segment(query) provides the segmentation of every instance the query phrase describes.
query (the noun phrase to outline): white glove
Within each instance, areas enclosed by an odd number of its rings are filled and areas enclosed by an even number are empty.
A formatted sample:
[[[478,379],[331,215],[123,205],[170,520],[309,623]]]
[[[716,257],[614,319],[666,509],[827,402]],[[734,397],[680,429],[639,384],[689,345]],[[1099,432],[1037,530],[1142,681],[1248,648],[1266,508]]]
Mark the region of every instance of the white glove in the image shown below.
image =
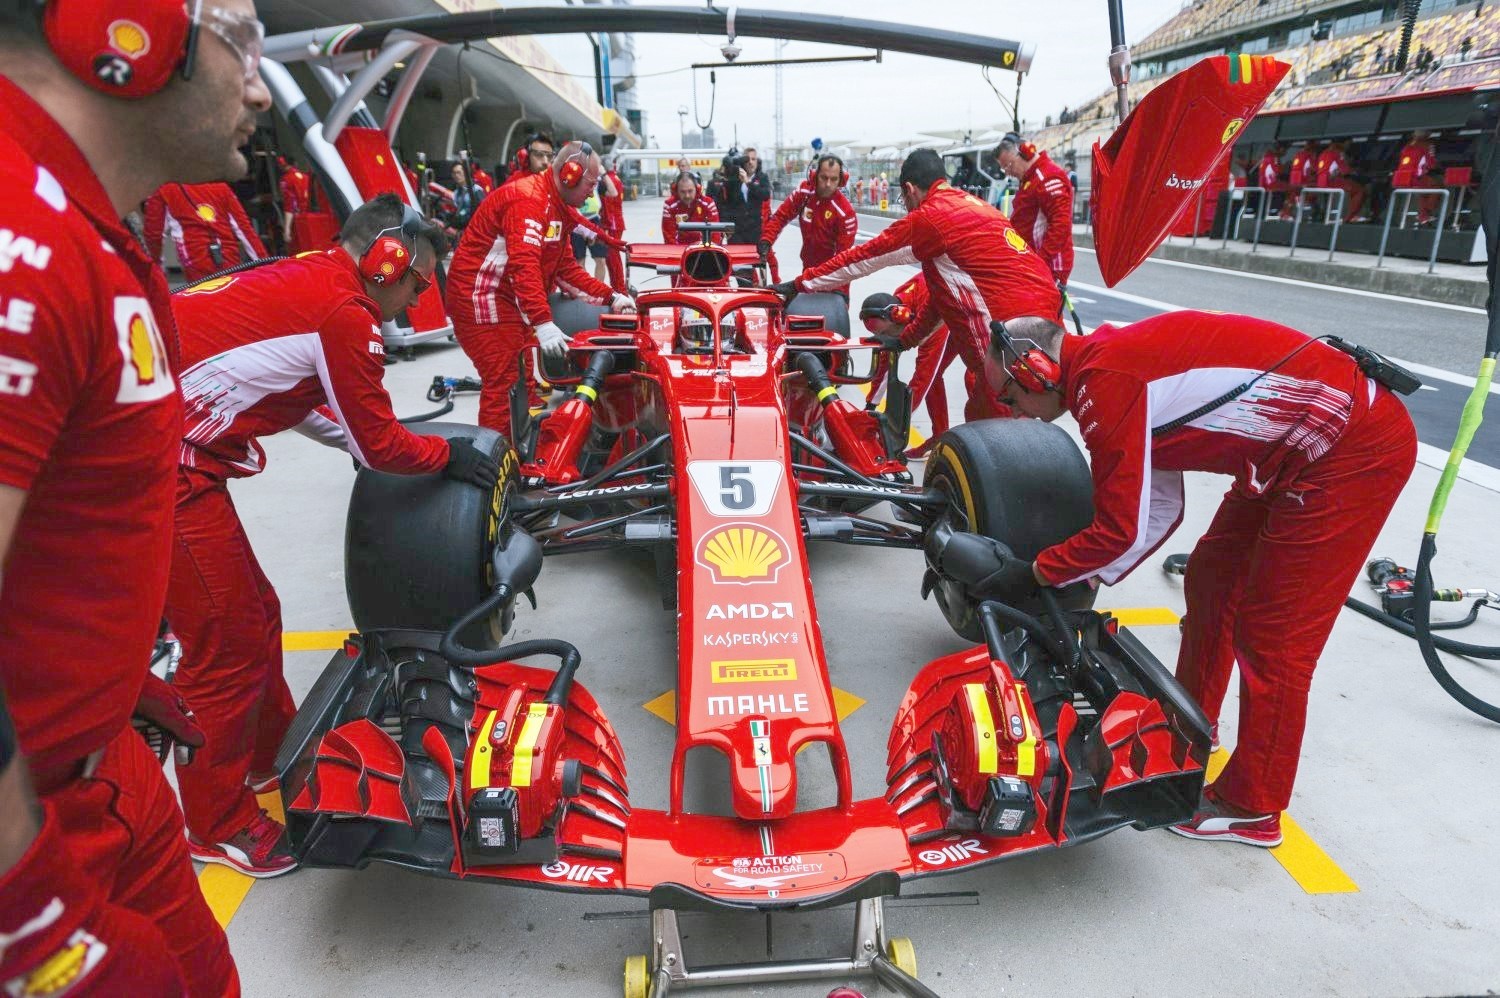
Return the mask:
[[[610,312],[617,314],[631,314],[637,312],[637,307],[635,301],[629,295],[622,293],[616,293],[612,295],[610,302]]]
[[[555,323],[548,321],[535,328],[535,334],[539,342],[542,352],[550,356],[559,357],[565,355],[568,349],[569,339]]]
[[[580,226],[579,231],[585,239],[587,244],[591,245],[596,241],[598,234],[596,230],[589,228],[584,228]]]

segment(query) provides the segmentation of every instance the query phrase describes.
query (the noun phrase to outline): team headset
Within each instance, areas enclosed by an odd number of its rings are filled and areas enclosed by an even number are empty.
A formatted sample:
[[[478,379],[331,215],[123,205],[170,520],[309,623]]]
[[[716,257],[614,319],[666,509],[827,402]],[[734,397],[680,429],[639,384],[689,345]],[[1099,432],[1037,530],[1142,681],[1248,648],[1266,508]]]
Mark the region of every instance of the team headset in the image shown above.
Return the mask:
[[[825,157],[821,157],[813,161],[809,168],[808,175],[809,182],[815,182],[818,169],[821,163],[830,160],[837,163],[841,171],[839,184],[840,188],[847,187],[850,176],[842,160],[836,156],[830,155]]]
[[[883,320],[902,326],[906,325],[913,319],[913,314],[909,306],[897,300],[880,306],[861,307],[859,316],[868,332],[876,332],[875,322]]]
[[[50,49],[69,73],[94,90],[120,98],[143,98],[163,90],[176,71],[185,79],[191,78],[199,33],[196,14],[201,8],[203,0],[192,0],[193,14],[184,0],[134,0],[105,3],[95,0],[32,0],[33,9],[41,9],[41,30]]]
[[[580,142],[580,149],[560,165],[559,178],[563,186],[570,188],[577,186],[584,176],[588,164],[593,154],[592,148],[588,142]]]
[[[1014,141],[1017,146],[1017,153],[1023,158],[1029,160],[1035,158],[1037,151],[1035,144],[1029,141],[1022,139],[1018,132],[1009,132],[1003,137],[1002,141]]]
[[[378,285],[392,284],[401,279],[413,266],[416,254],[417,240],[425,223],[422,215],[408,205],[403,204],[403,216],[400,224],[383,229],[375,234],[359,257],[359,269],[362,277]]]
[[[1029,392],[1036,393],[1058,390],[1061,380],[1061,372],[1058,363],[1039,348],[1020,349],[1001,321],[991,321],[991,345],[1003,358],[1007,351],[1016,358],[1006,365],[1006,371],[1021,387]]]

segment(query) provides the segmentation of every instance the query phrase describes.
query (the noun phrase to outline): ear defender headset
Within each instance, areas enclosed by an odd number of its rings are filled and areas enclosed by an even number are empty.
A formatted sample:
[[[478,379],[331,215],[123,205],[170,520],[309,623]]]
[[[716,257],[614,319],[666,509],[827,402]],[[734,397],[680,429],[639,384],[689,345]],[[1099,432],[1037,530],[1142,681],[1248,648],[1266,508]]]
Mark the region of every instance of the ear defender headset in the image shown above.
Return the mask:
[[[176,71],[186,80],[191,77],[198,36],[197,23],[184,0],[134,0],[105,3],[94,0],[42,0],[40,29],[49,47],[69,73],[94,90],[120,98],[143,98],[158,92],[168,84]],[[195,12],[203,0],[191,0]]]
[[[1002,142],[1009,141],[1016,143],[1018,155],[1027,160],[1034,159],[1037,154],[1037,148],[1034,143],[1024,139],[1016,132],[1009,132],[1002,138]]]
[[[579,149],[560,165],[559,179],[563,185],[570,188],[576,187],[583,177],[593,153],[592,147],[586,142],[582,142]]]
[[[882,320],[888,321],[904,327],[913,319],[913,313],[909,306],[892,296],[885,296],[891,299],[887,301],[868,301],[860,308],[859,317],[869,331],[874,333],[871,323]]]
[[[992,321],[991,326],[991,346],[1001,353],[1002,359],[1007,351],[1016,358],[1006,365],[1007,373],[1028,392],[1037,393],[1057,390],[1060,384],[1061,374],[1058,363],[1037,347],[1022,351],[1000,321]]]
[[[400,224],[378,231],[360,256],[359,269],[363,278],[381,286],[394,283],[410,270],[414,262],[418,237],[424,224],[424,218],[411,206],[403,204],[403,216]]]

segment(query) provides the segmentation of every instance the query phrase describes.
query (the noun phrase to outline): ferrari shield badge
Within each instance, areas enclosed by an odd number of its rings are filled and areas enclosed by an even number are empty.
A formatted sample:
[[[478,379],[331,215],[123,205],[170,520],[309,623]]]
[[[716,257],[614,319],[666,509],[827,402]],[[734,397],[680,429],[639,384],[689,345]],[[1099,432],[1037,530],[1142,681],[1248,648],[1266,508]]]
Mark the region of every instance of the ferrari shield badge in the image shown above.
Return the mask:
[[[1206,179],[1224,166],[1224,159],[1240,131],[1253,118],[1291,66],[1270,57],[1239,54],[1207,58],[1153,89],[1135,108],[1104,145],[1094,145],[1091,195],[1096,256],[1105,283],[1112,287],[1133,271],[1161,242],[1178,218],[1193,204]]]

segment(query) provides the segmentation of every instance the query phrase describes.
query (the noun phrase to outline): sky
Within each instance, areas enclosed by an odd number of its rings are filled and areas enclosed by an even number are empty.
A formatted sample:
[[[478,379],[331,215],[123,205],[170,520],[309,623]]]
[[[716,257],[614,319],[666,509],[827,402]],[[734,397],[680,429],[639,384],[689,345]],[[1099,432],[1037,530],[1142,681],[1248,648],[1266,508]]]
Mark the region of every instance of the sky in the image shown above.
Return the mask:
[[[785,144],[807,144],[811,139],[895,142],[928,129],[974,129],[975,134],[1010,120],[1010,113],[982,77],[980,67],[888,52],[883,62],[784,67]],[[925,26],[1035,43],[1034,70],[1023,79],[1020,102],[1022,118],[1035,120],[1090,99],[1108,88],[1109,31],[1105,0],[927,0],[926,4],[905,0],[839,0],[818,8],[834,15]],[[699,62],[722,62],[723,37],[636,34],[637,72],[641,105],[648,113],[648,131],[662,148],[680,143],[678,108],[687,107],[687,129],[694,129],[693,73],[660,74]],[[774,70],[768,67],[719,70],[711,118],[717,141],[724,146],[738,134],[739,145],[770,146],[774,137]],[[1123,0],[1128,40],[1135,42],[1181,9],[1184,0]],[[784,48],[784,58],[853,54],[863,50],[793,41]],[[774,40],[740,37],[741,61],[775,58]],[[711,90],[706,69],[697,71],[697,121],[710,121]],[[806,0],[750,0],[746,8],[808,11],[815,8]],[[1008,101],[1014,96],[1016,76],[994,69],[989,75]]]

